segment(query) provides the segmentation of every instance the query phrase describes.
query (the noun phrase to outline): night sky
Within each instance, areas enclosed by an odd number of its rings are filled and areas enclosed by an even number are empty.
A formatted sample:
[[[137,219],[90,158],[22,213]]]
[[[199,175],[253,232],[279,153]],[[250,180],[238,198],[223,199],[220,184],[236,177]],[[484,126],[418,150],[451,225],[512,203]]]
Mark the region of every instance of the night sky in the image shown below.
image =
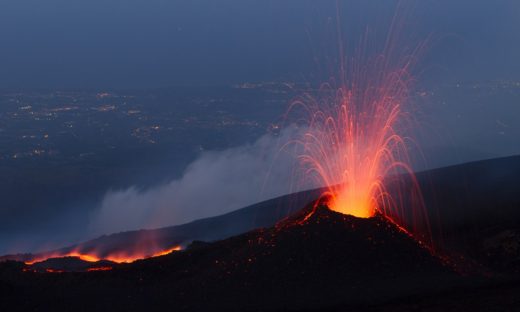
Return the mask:
[[[312,80],[318,67],[312,60],[313,50],[323,50],[321,42],[328,27],[326,21],[335,16],[335,1],[279,0],[252,1],[248,0],[190,1],[162,0],[4,0],[0,4],[0,85],[5,88],[136,88],[178,85],[223,84],[247,81],[280,80]],[[423,1],[409,1],[416,7],[403,36],[418,38],[432,35],[430,54],[423,61],[431,71],[426,77],[435,81],[519,79],[520,68],[516,59],[520,52],[520,2],[515,0],[492,1],[484,0],[427,0]],[[355,33],[357,20],[367,16],[387,15],[393,2],[359,1],[340,1],[343,19],[348,21],[345,28]]]

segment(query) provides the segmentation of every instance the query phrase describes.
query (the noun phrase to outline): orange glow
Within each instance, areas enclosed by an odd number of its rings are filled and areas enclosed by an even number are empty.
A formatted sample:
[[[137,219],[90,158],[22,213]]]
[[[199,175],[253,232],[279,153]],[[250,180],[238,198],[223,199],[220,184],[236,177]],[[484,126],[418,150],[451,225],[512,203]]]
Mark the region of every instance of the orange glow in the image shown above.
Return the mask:
[[[410,91],[413,80],[410,70],[423,46],[419,45],[415,50],[402,51],[394,33],[390,32],[384,45],[376,49],[374,44],[373,55],[364,55],[369,41],[364,37],[357,53],[347,59],[343,54],[343,46],[339,41],[338,74],[315,90],[305,92],[291,103],[285,118],[302,130],[292,139],[283,146],[282,150],[294,150],[298,159],[295,183],[302,183],[304,189],[308,185],[325,187],[321,199],[331,210],[361,218],[369,218],[379,214],[406,228],[418,239],[431,243],[431,233],[422,194],[412,168],[409,150],[413,142],[408,131],[415,127],[410,104]],[[398,25],[400,19],[394,19]]]
[[[30,265],[34,264],[35,263],[44,261],[51,258],[75,257],[76,257],[84,261],[91,262],[96,262],[100,260],[102,260],[101,259],[94,255],[87,254],[83,254],[75,251],[72,252],[68,253],[61,253],[55,252],[36,257],[29,261],[25,261],[25,264]]]
[[[111,253],[104,257],[99,256],[95,253],[84,253],[76,251],[65,253],[54,252],[35,257],[29,261],[25,261],[25,265],[32,265],[32,264],[44,261],[48,259],[54,258],[75,257],[88,262],[97,262],[102,260],[106,260],[117,263],[129,263],[134,262],[138,260],[150,258],[157,257],[169,254],[173,252],[182,250],[182,246],[177,246],[164,250],[159,250],[153,253],[149,254],[140,251],[134,252],[115,252]],[[92,268],[91,271],[100,270],[99,268]]]
[[[96,262],[102,260],[97,257],[97,256],[86,254],[82,254],[75,252],[68,254],[67,257],[76,257],[84,261],[91,262]]]
[[[320,91],[322,98],[318,98],[308,95],[295,102],[291,109],[301,105],[310,113],[310,119],[304,134],[295,141],[302,148],[299,157],[305,179],[314,178],[318,184],[326,186],[326,191],[322,194],[331,210],[363,218],[373,217],[377,211],[392,217],[397,212],[394,199],[387,190],[384,180],[387,176],[405,174],[413,177],[413,172],[409,165],[410,161],[408,154],[406,140],[400,133],[400,124],[405,116],[400,109],[407,99],[407,90],[403,76],[390,75],[385,79],[381,78],[380,85],[372,85],[372,80],[360,90],[352,90],[353,86],[343,86],[336,89],[329,85],[324,85]],[[359,82],[356,87],[361,88]]]
[[[87,269],[87,272],[102,271],[108,271],[114,269],[111,267],[93,267],[95,268],[91,268]]]
[[[164,250],[160,250],[154,253],[150,254],[144,254],[143,252],[129,253],[125,252],[113,253],[103,259],[118,263],[131,263],[139,260],[157,257],[169,254],[174,251],[178,251],[182,250],[181,246],[176,246],[169,249]]]
[[[181,249],[180,245],[175,247],[168,250],[162,251],[161,251],[151,256],[152,257],[157,257],[166,255],[172,253],[174,251],[180,251]]]

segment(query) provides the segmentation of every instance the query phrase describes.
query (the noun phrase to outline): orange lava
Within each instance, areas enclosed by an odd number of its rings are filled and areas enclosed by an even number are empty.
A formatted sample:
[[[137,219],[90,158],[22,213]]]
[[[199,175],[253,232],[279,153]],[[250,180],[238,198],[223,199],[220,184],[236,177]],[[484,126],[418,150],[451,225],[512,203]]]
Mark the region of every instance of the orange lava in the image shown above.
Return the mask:
[[[305,177],[316,179],[318,183],[327,187],[322,197],[328,198],[327,206],[334,211],[363,218],[372,217],[378,211],[385,214],[395,211],[394,201],[387,190],[384,181],[385,177],[405,173],[413,176],[405,140],[400,134],[398,125],[403,115],[401,108],[407,96],[407,90],[401,79],[397,79],[391,74],[379,87],[370,83],[361,90],[352,90],[353,86],[344,86],[335,90],[329,85],[325,85],[321,91],[324,97],[320,99],[308,96],[293,104],[304,106],[311,114],[307,130],[297,142],[302,148],[299,160],[305,172]]]
[[[180,251],[181,249],[180,245],[175,247],[164,251],[161,251],[151,256],[152,257],[157,257],[166,255],[172,253],[174,251]]]
[[[118,263],[131,263],[139,260],[157,257],[169,254],[175,251],[179,251],[182,249],[181,246],[176,246],[170,249],[162,250],[158,251],[152,254],[146,254],[138,252],[136,253],[128,253],[124,252],[114,253],[103,259]]]
[[[65,256],[70,257],[76,257],[84,261],[91,262],[96,262],[102,260],[95,255],[83,254],[75,252],[74,252],[67,255]]]
[[[108,271],[114,269],[111,267],[93,267],[95,268],[91,268],[87,269],[87,272],[102,271]]]
[[[97,262],[102,260],[106,260],[111,261],[117,263],[129,263],[134,262],[138,260],[150,258],[157,257],[169,254],[173,252],[182,250],[182,246],[177,246],[164,250],[160,250],[151,254],[146,254],[143,252],[120,252],[112,253],[105,257],[101,257],[94,253],[84,253],[76,251],[71,252],[67,253],[63,253],[55,252],[42,255],[34,258],[29,261],[25,261],[25,265],[32,265],[32,264],[44,261],[48,259],[54,258],[75,257],[88,262]],[[93,268],[92,271],[94,271],[100,268]]]
[[[369,218],[378,213],[406,228],[421,240],[431,242],[431,233],[421,191],[411,166],[409,151],[412,140],[409,132],[415,125],[410,108],[410,91],[413,78],[410,72],[421,45],[410,51],[401,51],[392,31],[383,46],[368,55],[363,54],[365,46],[359,48],[359,55],[347,58],[343,54],[343,46],[339,43],[339,73],[328,82],[322,84],[319,89],[306,92],[292,102],[287,113],[286,119],[294,118],[294,125],[303,130],[281,148],[285,150],[293,148],[299,160],[296,181],[306,185],[318,185],[325,188],[321,198],[331,210],[361,218]]]

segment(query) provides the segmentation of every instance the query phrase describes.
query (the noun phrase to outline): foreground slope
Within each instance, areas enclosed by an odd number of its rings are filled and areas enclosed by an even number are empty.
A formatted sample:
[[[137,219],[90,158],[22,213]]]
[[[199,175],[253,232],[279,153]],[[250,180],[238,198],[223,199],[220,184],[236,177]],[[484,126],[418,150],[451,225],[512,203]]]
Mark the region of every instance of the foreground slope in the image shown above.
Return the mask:
[[[120,266],[105,272],[43,274],[23,271],[21,267],[11,262],[9,267],[5,262],[0,272],[0,279],[5,284],[0,304],[9,309],[66,311],[73,307],[77,310],[177,310],[250,310],[309,309],[332,308],[340,306],[355,308],[383,303],[393,299],[416,294],[429,293],[464,283],[458,274],[395,225],[382,217],[362,219],[335,213],[322,206],[305,222],[302,214],[281,222],[274,227],[258,230],[213,243],[195,243],[188,249],[165,256]]]

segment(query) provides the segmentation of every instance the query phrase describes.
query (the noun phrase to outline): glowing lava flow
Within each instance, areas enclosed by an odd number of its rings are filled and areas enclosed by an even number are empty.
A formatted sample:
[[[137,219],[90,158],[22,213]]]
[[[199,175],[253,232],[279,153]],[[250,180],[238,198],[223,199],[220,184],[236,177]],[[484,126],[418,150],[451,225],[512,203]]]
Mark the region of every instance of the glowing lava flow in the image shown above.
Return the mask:
[[[35,257],[29,261],[25,261],[25,264],[30,265],[47,260],[52,258],[56,258],[75,257],[87,262],[97,262],[102,260],[106,260],[117,263],[129,263],[134,262],[138,260],[152,258],[162,256],[169,254],[173,252],[182,250],[181,246],[177,246],[165,250],[161,250],[151,254],[146,254],[138,252],[136,253],[128,253],[124,252],[116,253],[112,253],[105,257],[101,257],[93,253],[83,253],[75,251],[71,252],[63,253],[56,252]]]
[[[169,254],[175,251],[179,251],[182,249],[181,246],[176,246],[169,249],[157,251],[157,252],[150,254],[137,253],[129,254],[124,252],[122,253],[113,253],[103,259],[118,263],[129,263],[134,262],[138,260],[157,257]]]

